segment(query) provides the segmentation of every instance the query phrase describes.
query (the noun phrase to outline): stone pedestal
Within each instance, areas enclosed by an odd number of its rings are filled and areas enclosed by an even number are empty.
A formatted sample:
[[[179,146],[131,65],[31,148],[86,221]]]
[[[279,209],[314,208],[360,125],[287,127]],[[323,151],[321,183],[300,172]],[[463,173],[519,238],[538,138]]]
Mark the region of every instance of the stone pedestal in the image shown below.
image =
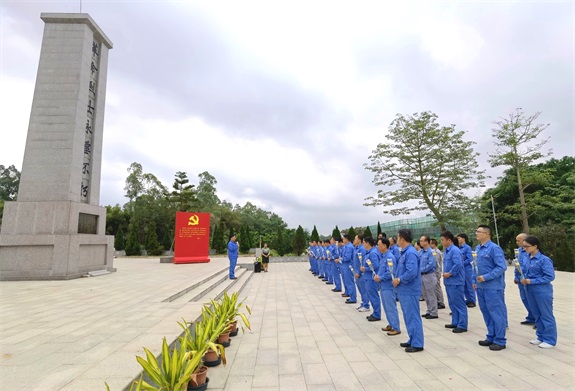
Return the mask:
[[[88,14],[41,14],[45,27],[17,200],[6,203],[0,235],[0,280],[35,279],[65,279],[76,278],[93,271],[113,271],[113,237],[105,235],[106,210],[99,203],[104,114],[108,56],[112,43]]]

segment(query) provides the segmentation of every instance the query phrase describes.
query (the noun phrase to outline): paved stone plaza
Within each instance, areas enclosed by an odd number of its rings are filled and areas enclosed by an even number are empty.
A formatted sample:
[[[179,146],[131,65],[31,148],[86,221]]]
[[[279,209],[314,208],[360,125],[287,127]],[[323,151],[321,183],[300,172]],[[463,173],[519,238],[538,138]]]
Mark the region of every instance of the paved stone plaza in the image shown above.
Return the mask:
[[[507,350],[494,352],[479,346],[476,341],[484,339],[485,331],[479,308],[469,309],[469,332],[455,335],[443,326],[450,321],[449,310],[440,310],[440,319],[424,320],[425,352],[406,354],[398,344],[407,340],[406,333],[391,338],[380,331],[386,322],[366,322],[365,313],[358,313],[327,285],[311,275],[305,262],[286,263],[270,263],[270,273],[242,274],[230,289],[239,289],[252,309],[252,330],[233,338],[231,346],[227,349],[228,365],[209,369],[209,390],[271,390],[454,389],[574,390],[574,274],[558,272],[555,282],[555,315],[558,321],[559,341],[556,350],[543,350],[528,343],[534,336],[534,329],[519,324],[525,315],[510,268],[506,274],[508,285],[506,297],[510,322]],[[67,281],[34,281],[0,282],[1,304],[1,345],[0,390],[105,390],[104,381],[108,382],[112,390],[122,390],[141,369],[134,356],[143,354],[143,345],[158,353],[163,335],[174,340],[179,333],[178,319],[195,319],[208,296],[190,304],[189,299],[210,282],[203,282],[208,275],[225,276],[226,258],[215,258],[208,264],[182,265],[160,264],[158,259],[137,259],[117,258],[114,263],[119,272],[105,276]],[[212,284],[213,293],[230,280]]]

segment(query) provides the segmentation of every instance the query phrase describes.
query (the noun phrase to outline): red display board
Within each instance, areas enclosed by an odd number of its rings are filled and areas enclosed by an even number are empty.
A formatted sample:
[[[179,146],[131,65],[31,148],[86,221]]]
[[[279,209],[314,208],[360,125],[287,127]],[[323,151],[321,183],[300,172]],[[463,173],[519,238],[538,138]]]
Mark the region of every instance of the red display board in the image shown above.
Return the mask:
[[[184,263],[203,263],[210,262],[209,255],[209,246],[210,214],[208,213],[178,212],[176,214],[175,243],[175,247],[173,263],[179,264]]]

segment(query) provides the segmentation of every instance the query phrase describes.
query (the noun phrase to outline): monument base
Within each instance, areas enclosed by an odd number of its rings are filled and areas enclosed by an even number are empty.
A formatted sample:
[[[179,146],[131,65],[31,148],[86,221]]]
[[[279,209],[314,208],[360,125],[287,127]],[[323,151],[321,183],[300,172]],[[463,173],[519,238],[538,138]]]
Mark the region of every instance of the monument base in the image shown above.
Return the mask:
[[[95,271],[104,271],[113,272],[114,246],[114,236],[104,235],[106,208],[74,202],[66,201],[64,202],[9,202],[5,204],[4,216],[0,238],[0,280],[49,280],[78,278]]]

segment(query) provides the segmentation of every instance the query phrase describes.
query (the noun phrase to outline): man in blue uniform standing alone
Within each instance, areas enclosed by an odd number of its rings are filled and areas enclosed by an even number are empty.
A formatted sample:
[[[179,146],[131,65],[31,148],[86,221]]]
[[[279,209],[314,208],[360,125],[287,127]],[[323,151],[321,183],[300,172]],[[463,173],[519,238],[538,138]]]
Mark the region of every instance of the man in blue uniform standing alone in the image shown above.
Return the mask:
[[[402,249],[395,276],[392,282],[393,286],[396,287],[405,323],[409,338],[406,343],[401,343],[400,346],[405,348],[406,352],[410,353],[424,351],[424,337],[422,321],[420,314],[419,301],[422,286],[419,261],[416,249],[411,244],[413,239],[411,231],[406,229],[401,229],[398,233],[398,238],[397,243]]]
[[[476,247],[477,261],[477,270],[474,270],[474,277],[477,282],[476,287],[479,306],[484,318],[487,329],[486,339],[478,342],[480,346],[489,346],[489,350],[498,351],[506,348],[506,334],[507,312],[504,297],[504,291],[505,285],[504,276],[507,266],[503,251],[500,247],[491,241],[491,228],[485,225],[480,225],[476,231],[476,237],[480,244]]]
[[[236,236],[231,234],[230,239],[227,249],[228,249],[228,257],[230,262],[229,271],[229,278],[232,279],[236,279],[235,274],[235,268],[237,263],[238,255],[238,251],[239,243],[236,242]]]

